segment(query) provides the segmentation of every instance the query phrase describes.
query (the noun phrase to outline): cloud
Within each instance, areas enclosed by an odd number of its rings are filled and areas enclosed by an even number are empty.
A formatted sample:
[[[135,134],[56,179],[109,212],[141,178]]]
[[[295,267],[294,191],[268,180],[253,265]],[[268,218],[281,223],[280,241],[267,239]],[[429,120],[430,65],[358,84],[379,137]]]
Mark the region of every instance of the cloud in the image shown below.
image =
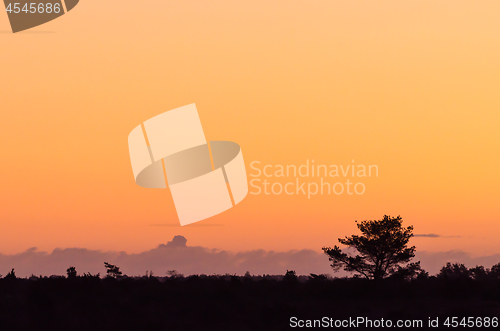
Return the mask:
[[[86,272],[105,274],[103,262],[108,262],[119,266],[124,273],[130,276],[138,276],[152,270],[155,276],[164,276],[170,270],[174,270],[185,275],[198,274],[233,274],[242,275],[247,271],[254,275],[271,274],[283,274],[288,270],[295,270],[299,275],[318,274],[329,274],[339,277],[347,276],[345,272],[334,273],[330,266],[327,256],[321,252],[306,249],[281,252],[260,250],[233,252],[196,246],[189,246],[185,237],[176,235],[172,240],[151,250],[136,254],[128,254],[124,252],[91,250],[79,248],[55,249],[51,253],[39,251],[33,247],[21,253],[10,255],[0,254],[0,273],[4,275],[14,267],[18,276],[25,277],[32,275],[65,275],[68,267],[75,266],[79,274]],[[464,251],[435,252],[417,251],[415,261],[421,261],[422,265],[431,275],[437,273],[448,262],[456,262],[463,263],[468,267],[482,265],[488,268],[500,262],[500,254],[480,257],[473,257]]]
[[[419,237],[436,238],[460,238],[463,236],[456,236],[458,235],[450,236],[444,236],[437,234],[432,233],[428,234],[415,234],[414,237]]]
[[[163,247],[163,246],[172,248],[177,247],[187,247],[187,240],[185,237],[178,235],[174,237],[172,241],[169,242],[165,245],[161,245],[158,247]]]
[[[185,275],[196,274],[236,274],[243,275],[247,270],[252,274],[283,274],[288,270],[294,270],[299,274],[317,273],[316,274],[332,273],[327,256],[321,253],[311,250],[295,250],[284,252],[257,250],[238,252],[232,252],[195,246],[188,246],[186,237],[176,236],[166,244],[161,244],[157,248],[137,254],[130,254],[110,251],[106,252],[76,248],[56,249],[51,253],[41,252],[35,248],[31,248],[22,253],[11,255],[0,255],[0,272],[4,275],[14,267],[18,276],[25,277],[32,275],[64,275],[68,266],[75,266],[80,274],[85,272],[105,274],[103,262],[108,262],[119,266],[124,274],[131,276],[143,275],[148,271],[153,271],[154,275],[161,276],[166,275],[167,271],[174,270]]]
[[[441,237],[440,235],[431,233],[432,234],[415,234],[414,237],[423,237],[436,238]]]

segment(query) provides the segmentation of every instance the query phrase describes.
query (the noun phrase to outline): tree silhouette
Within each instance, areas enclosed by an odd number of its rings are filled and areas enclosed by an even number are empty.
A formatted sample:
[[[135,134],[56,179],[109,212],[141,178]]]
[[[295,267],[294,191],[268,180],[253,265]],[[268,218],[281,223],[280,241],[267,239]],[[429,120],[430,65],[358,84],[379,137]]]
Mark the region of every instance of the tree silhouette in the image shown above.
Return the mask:
[[[489,274],[492,278],[500,278],[500,263],[493,265],[492,267]]]
[[[436,276],[440,279],[449,280],[468,280],[470,277],[470,273],[468,268],[463,264],[455,263],[451,264],[450,262],[446,262],[448,263],[441,269],[439,274]]]
[[[397,272],[404,275],[406,270],[410,274],[414,274],[420,270],[420,262],[414,263],[408,263],[415,255],[415,246],[408,247],[408,242],[413,235],[413,227],[411,226],[404,228],[402,225],[402,220],[401,216],[393,217],[386,215],[380,220],[366,220],[356,224],[362,234],[338,239],[340,243],[356,250],[359,254],[353,256],[342,251],[339,246],[329,247],[323,247],[324,253],[328,255],[333,269],[337,271],[342,268],[346,271],[355,272],[369,279],[380,279],[393,274]]]
[[[283,278],[283,281],[287,282],[293,282],[297,280],[297,276],[295,271],[293,270],[287,270],[287,271]]]
[[[121,276],[122,276],[122,272],[120,271],[118,266],[113,265],[106,262],[104,262],[104,265],[106,269],[107,275],[109,277],[117,278]]]
[[[75,267],[73,266],[70,267],[66,270],[67,274],[67,278],[69,279],[73,279],[77,277],[77,272]]]
[[[12,269],[5,277],[5,279],[12,280],[18,279],[17,278],[13,267]]]
[[[481,265],[477,265],[476,267],[472,268],[469,269],[469,273],[471,277],[475,280],[477,280],[481,281],[487,279],[490,272],[490,270],[486,268],[486,269]]]

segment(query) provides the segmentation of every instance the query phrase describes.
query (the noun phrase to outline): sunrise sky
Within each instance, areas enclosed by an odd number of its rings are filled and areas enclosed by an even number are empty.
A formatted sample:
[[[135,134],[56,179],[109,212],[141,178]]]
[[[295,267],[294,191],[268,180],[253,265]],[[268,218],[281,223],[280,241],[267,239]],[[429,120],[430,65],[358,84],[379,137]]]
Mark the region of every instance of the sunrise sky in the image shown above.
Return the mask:
[[[35,246],[42,250],[72,247],[133,253],[151,249],[179,234],[189,239],[189,244],[234,251],[312,249],[337,244],[337,238],[356,233],[355,220],[380,219],[384,214],[401,215],[406,225],[414,225],[416,234],[439,235],[411,239],[419,252],[461,250],[477,256],[500,253],[500,209],[500,153],[500,60],[500,1],[344,1],[336,0],[218,1],[173,1],[137,2],[82,0],[71,12],[51,22],[22,33],[12,34],[3,5],[0,14],[0,133],[0,254],[14,254]],[[379,177],[364,179],[366,194],[347,196],[248,195],[239,205],[221,214],[190,226],[180,227],[169,191],[142,188],[134,183],[126,139],[133,128],[159,113],[196,102],[207,140],[231,140],[241,145],[249,176],[251,162],[300,166],[309,160],[328,165],[366,164],[379,166]]]

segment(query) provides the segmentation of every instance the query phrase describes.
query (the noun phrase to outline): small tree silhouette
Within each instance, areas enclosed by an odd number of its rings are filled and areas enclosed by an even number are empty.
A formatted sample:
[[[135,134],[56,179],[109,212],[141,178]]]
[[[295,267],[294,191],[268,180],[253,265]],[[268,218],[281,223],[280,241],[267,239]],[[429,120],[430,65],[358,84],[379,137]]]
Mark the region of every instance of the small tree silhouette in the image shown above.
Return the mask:
[[[13,280],[17,279],[14,269],[13,267],[12,270],[6,275],[4,279]]]
[[[293,270],[287,270],[287,271],[283,278],[284,281],[293,281],[297,280],[297,276],[295,271]]]
[[[488,270],[490,269],[485,269],[484,266],[480,265],[475,266],[477,267],[471,268],[469,270],[469,275],[475,280],[481,281],[486,280],[490,271]]]
[[[489,273],[489,277],[490,276],[493,278],[500,278],[500,263],[493,265]]]
[[[446,262],[448,263],[441,269],[439,274],[436,276],[440,279],[447,280],[466,280],[470,279],[470,273],[468,268],[463,264],[456,263],[452,264],[450,262]]]
[[[331,247],[323,247],[324,253],[328,255],[332,267],[336,272],[342,268],[346,271],[355,272],[369,279],[380,279],[393,274],[397,272],[404,275],[406,269],[410,275],[416,273],[420,268],[419,262],[415,263],[408,263],[415,255],[415,246],[408,247],[408,243],[413,234],[413,226],[405,228],[402,225],[402,218],[399,216],[393,218],[385,214],[382,220],[367,220],[357,224],[358,229],[361,231],[362,235],[353,235],[344,239],[340,238],[337,240],[344,245],[356,249],[359,254],[354,256],[349,255],[341,250],[338,246]]]
[[[73,266],[70,267],[66,270],[67,274],[67,278],[69,279],[73,279],[77,277],[77,272],[75,267]]]
[[[122,276],[122,272],[119,269],[119,267],[106,262],[104,262],[104,265],[106,269],[107,275],[108,277],[117,278],[121,276]]]
[[[286,274],[283,276],[282,281],[284,284],[288,284],[292,285],[297,283],[298,278],[295,271],[293,270],[287,270]]]

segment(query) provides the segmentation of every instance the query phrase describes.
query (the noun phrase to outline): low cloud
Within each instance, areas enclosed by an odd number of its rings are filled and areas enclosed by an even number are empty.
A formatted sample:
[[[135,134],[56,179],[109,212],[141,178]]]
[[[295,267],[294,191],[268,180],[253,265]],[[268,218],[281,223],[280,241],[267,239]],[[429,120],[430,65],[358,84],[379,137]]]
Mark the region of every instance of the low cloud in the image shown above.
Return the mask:
[[[441,237],[441,236],[437,234],[432,234],[432,233],[430,234],[415,234],[414,237],[423,237],[436,238]]]
[[[441,252],[428,252],[424,251],[416,253],[415,260],[420,260],[423,268],[431,274],[437,274],[440,270],[447,262],[456,263],[461,263],[469,268],[481,265],[488,268],[500,262],[500,254],[497,254],[486,256],[473,257],[468,253],[458,250],[451,250],[453,251]]]
[[[148,271],[152,271],[157,276],[164,276],[170,270],[174,270],[185,275],[198,274],[233,274],[242,275],[247,271],[254,275],[271,274],[283,274],[288,270],[295,270],[299,275],[318,274],[328,274],[339,277],[346,276],[345,272],[334,273],[330,267],[330,262],[325,254],[312,250],[294,250],[282,252],[259,250],[233,252],[196,246],[189,246],[185,237],[176,235],[172,240],[154,249],[137,254],[128,254],[123,252],[91,250],[78,248],[56,249],[50,253],[39,251],[35,248],[31,248],[22,253],[11,255],[0,254],[0,273],[4,275],[14,267],[17,276],[26,277],[33,275],[65,275],[68,266],[75,266],[80,275],[85,272],[105,274],[103,262],[108,262],[119,266],[124,273],[130,276],[144,275]],[[415,261],[421,261],[422,265],[431,275],[437,273],[448,262],[456,262],[463,263],[468,267],[482,265],[488,268],[500,262],[500,254],[481,257],[472,257],[467,253],[462,251],[436,252],[423,252],[416,253]]]
[[[119,266],[124,274],[131,276],[143,275],[148,271],[152,271],[157,276],[164,276],[170,269],[186,275],[197,274],[234,274],[243,275],[247,271],[254,275],[267,274],[283,274],[288,270],[294,270],[299,274],[317,273],[316,274],[332,273],[327,255],[311,250],[293,250],[285,252],[258,250],[234,252],[187,245],[187,239],[182,236],[175,236],[173,240],[154,249],[137,254],[128,254],[124,252],[106,252],[76,248],[56,249],[51,253],[41,252],[35,248],[31,248],[22,253],[11,255],[0,255],[0,273],[5,275],[11,268],[15,268],[16,275],[23,277],[33,275],[64,275],[68,266],[75,266],[79,273],[85,272],[105,274],[103,262],[108,262]]]
[[[437,234],[429,233],[431,234],[415,234],[414,237],[419,237],[436,238],[460,238],[463,236],[456,236],[458,235],[450,236],[445,236]]]

